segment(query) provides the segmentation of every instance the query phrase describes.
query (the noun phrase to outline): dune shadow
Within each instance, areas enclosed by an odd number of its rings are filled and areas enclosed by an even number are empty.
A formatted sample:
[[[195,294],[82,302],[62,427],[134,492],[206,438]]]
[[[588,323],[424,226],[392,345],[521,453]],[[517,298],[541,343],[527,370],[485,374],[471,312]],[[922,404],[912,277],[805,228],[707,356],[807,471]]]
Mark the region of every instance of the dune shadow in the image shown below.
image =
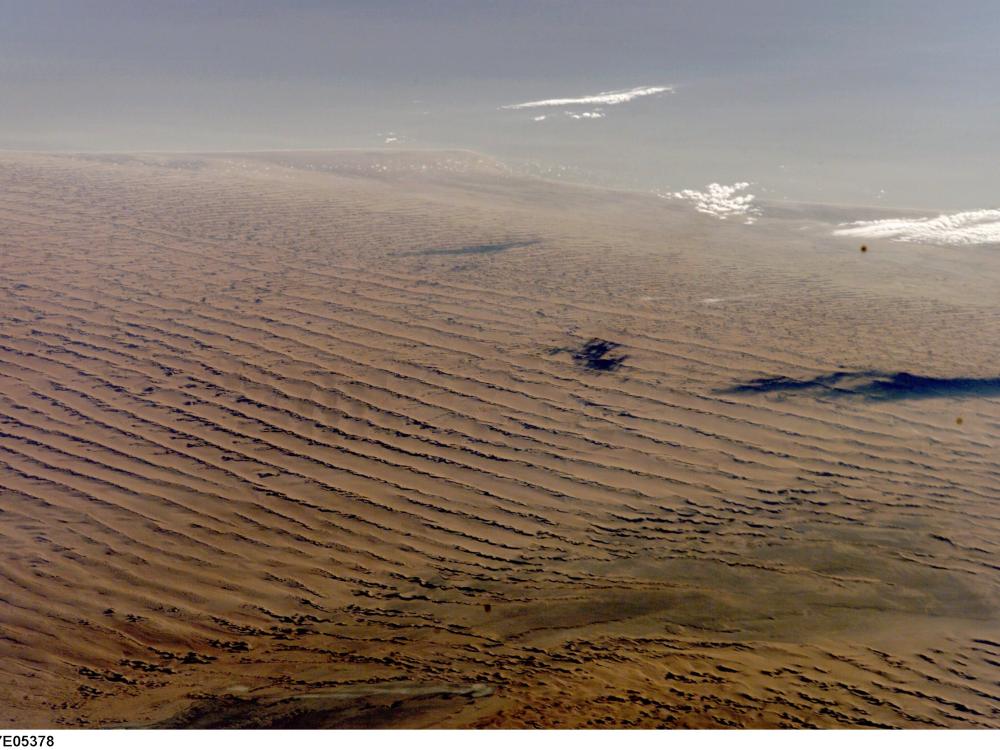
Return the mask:
[[[617,343],[594,338],[590,340],[578,349],[571,353],[574,360],[588,369],[599,371],[617,371],[628,356],[622,355],[615,356],[610,354],[621,347]]]
[[[578,349],[572,352],[574,360],[589,370],[596,370],[600,372],[615,372],[628,357],[627,353],[615,356],[613,352],[621,346],[613,341],[606,341],[602,339],[592,339]]]
[[[603,372],[616,372],[628,358],[628,355],[616,354],[621,345],[617,343],[597,338],[592,338],[580,346],[568,347],[557,347],[549,350],[549,354],[570,353],[574,361],[588,370]]]
[[[473,245],[454,248],[436,248],[398,253],[403,257],[410,256],[488,254],[498,253],[513,249],[528,247],[539,244],[539,239]]]
[[[755,379],[738,384],[724,391],[728,393],[756,393],[811,392],[836,397],[859,397],[872,400],[892,400],[938,398],[964,398],[1000,396],[1000,377],[988,378],[942,378],[916,375],[906,372],[867,371],[839,371],[807,379],[799,379],[783,376]]]

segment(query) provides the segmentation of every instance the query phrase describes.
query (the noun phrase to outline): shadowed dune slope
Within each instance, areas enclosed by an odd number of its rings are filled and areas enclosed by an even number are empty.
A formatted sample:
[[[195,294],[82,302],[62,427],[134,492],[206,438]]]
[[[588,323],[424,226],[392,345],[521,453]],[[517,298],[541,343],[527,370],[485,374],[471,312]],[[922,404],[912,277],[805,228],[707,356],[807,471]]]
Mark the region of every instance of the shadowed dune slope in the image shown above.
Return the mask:
[[[473,153],[312,154],[57,156],[0,154],[0,717],[11,726],[621,726],[664,727],[1000,726],[1000,535],[999,256],[982,249],[870,243],[867,254],[802,213],[742,227],[655,198],[526,180]]]
[[[808,391],[821,392],[833,396],[858,396],[871,399],[902,399],[979,397],[1000,396],[1000,378],[945,378],[920,376],[909,373],[851,372],[842,371],[800,380],[783,376],[757,379],[736,385],[730,391],[734,393],[757,392]]]

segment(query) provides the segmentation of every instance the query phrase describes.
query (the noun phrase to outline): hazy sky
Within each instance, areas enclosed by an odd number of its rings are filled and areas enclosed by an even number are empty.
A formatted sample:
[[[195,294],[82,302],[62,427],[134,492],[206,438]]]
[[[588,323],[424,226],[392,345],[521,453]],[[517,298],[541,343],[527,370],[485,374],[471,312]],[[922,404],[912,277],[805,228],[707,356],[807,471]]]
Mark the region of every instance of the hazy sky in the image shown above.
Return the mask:
[[[361,146],[419,147],[462,146],[557,167],[612,183],[650,189],[681,189],[715,181],[751,180],[765,197],[952,209],[1000,206],[1000,1],[893,1],[665,0],[660,2],[431,0],[306,2],[211,0],[0,0],[0,149],[184,150]],[[578,96],[642,85],[673,85],[675,92],[602,108],[601,117],[574,119],[570,114],[595,109],[498,110],[503,105],[537,99]]]

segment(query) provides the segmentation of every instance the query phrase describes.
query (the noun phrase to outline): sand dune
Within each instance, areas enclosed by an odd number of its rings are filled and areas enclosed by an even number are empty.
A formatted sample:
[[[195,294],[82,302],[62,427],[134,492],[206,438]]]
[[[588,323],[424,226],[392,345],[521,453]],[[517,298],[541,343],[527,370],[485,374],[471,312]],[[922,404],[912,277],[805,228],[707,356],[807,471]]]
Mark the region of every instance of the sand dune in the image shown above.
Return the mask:
[[[864,255],[817,213],[795,212],[742,227],[651,196],[605,192],[522,178],[475,154],[391,152],[58,156],[0,154],[0,599],[0,704],[9,726],[1000,727],[1000,391],[999,256],[985,248],[870,243]]]

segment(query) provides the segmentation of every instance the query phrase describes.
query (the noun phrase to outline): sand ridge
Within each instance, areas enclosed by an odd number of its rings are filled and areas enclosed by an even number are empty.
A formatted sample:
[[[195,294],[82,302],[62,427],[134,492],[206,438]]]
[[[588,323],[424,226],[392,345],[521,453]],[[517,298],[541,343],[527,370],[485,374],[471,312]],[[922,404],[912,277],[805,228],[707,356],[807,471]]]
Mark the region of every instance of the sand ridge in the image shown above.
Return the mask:
[[[798,216],[732,227],[650,196],[606,192],[519,177],[472,153],[316,154],[0,155],[0,367],[1,701],[11,726],[998,726],[1000,708],[997,576],[1000,396],[996,389],[1000,261],[982,249],[876,245],[869,254]],[[871,373],[908,386],[876,399],[852,373]]]

